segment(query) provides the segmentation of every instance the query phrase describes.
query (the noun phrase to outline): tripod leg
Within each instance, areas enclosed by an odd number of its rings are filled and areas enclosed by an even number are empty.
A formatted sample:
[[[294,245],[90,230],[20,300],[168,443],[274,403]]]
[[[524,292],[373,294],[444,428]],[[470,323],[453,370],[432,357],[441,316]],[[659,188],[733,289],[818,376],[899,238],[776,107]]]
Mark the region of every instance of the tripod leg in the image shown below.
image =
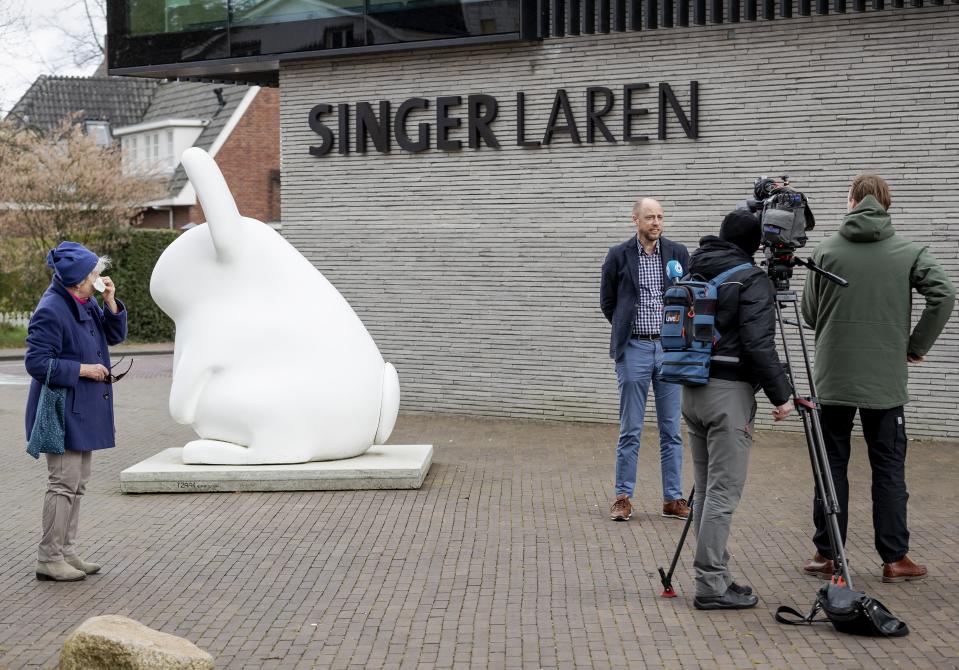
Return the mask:
[[[841,547],[841,538],[833,533],[834,529],[829,520],[833,507],[827,494],[824,479],[824,470],[828,473],[828,460],[824,469],[824,463],[820,456],[820,445],[817,441],[815,433],[815,422],[816,408],[813,402],[806,399],[797,398],[796,403],[803,423],[816,492],[816,498],[820,501],[827,516],[827,531],[834,558],[838,539]]]
[[[810,455],[813,462],[814,471],[818,469],[820,474],[816,475],[817,493],[822,501],[827,521],[827,527],[833,553],[834,571],[834,582],[838,572],[847,586],[852,587],[849,575],[840,528],[838,522],[839,508],[830,466],[821,427],[821,416],[815,389],[814,376],[804,335],[800,327],[799,337],[810,390],[810,398],[809,425],[807,429],[807,441],[810,447]],[[798,302],[792,301],[796,323],[801,324],[802,320]]]
[[[823,508],[826,514],[827,528],[833,553],[834,575],[834,582],[840,576],[846,585],[852,588],[838,518],[840,511],[831,470],[822,433],[820,411],[817,406],[810,413],[811,426],[816,445],[816,449],[822,475],[820,494],[823,500]]]
[[[671,581],[676,566],[678,562],[679,556],[683,547],[691,524],[693,520],[693,498],[695,494],[695,486],[693,486],[688,496],[690,510],[670,565],[668,573],[664,571],[662,567],[658,568],[664,589],[661,596],[667,598],[676,597],[676,593],[672,586]]]

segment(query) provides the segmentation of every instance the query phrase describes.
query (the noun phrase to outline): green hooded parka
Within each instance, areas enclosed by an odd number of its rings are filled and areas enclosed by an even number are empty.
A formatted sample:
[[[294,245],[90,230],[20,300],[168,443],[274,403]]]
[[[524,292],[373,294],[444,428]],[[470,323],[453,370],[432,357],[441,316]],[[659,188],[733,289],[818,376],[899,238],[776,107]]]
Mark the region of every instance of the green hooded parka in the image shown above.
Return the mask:
[[[955,290],[949,278],[925,247],[896,235],[889,216],[875,197],[867,195],[844,219],[838,231],[819,245],[811,257],[824,269],[846,278],[850,286],[843,288],[812,272],[807,274],[801,306],[804,319],[815,330],[816,351],[814,378],[819,399],[823,405],[842,405],[873,409],[890,409],[908,403],[906,354],[923,356],[930,350],[949,318],[955,302]],[[912,288],[925,297],[925,307],[915,328],[911,328]]]

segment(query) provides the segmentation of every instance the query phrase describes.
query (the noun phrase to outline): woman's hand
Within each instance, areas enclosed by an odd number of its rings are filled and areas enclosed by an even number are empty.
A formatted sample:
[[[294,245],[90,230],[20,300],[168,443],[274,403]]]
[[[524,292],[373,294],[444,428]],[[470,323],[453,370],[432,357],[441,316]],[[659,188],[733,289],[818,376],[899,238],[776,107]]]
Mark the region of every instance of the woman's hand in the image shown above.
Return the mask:
[[[115,300],[115,295],[116,287],[109,276],[101,276],[100,278],[103,282],[105,288],[103,292],[103,299],[105,304],[110,311],[115,314],[118,312],[118,307]]]
[[[95,381],[103,381],[109,374],[109,370],[101,364],[81,364],[80,367],[79,376],[91,379]]]

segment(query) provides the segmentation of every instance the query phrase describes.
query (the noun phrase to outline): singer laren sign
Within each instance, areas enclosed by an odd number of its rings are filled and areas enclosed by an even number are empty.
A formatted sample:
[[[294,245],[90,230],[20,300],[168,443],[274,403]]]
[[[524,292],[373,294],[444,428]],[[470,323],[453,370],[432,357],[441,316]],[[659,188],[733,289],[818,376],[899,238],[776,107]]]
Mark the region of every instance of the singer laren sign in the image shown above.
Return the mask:
[[[319,136],[320,143],[309,147],[310,154],[321,158],[336,149],[337,154],[366,153],[371,145],[379,153],[390,153],[395,142],[403,151],[414,153],[434,148],[445,151],[460,151],[464,141],[451,136],[465,125],[466,145],[473,150],[483,147],[500,148],[502,133],[496,126],[503,108],[498,99],[487,94],[472,94],[465,97],[459,95],[443,96],[431,100],[419,97],[408,98],[394,108],[389,100],[380,100],[376,104],[365,102],[315,105],[309,112],[309,126]],[[518,92],[509,111],[515,114],[515,145],[525,147],[547,146],[561,137],[575,144],[602,142],[644,143],[650,140],[649,135],[640,134],[641,118],[650,114],[649,109],[641,106],[643,95],[651,93],[649,83],[632,83],[623,86],[618,100],[613,90],[602,86],[588,86],[576,101],[579,119],[566,89],[556,89],[547,123],[542,135],[534,138],[528,128],[526,116],[526,93]],[[658,140],[666,140],[670,111],[688,138],[697,139],[699,133],[698,82],[690,81],[687,114],[668,83],[658,83]],[[617,106],[618,101],[621,122],[617,129],[605,120]]]

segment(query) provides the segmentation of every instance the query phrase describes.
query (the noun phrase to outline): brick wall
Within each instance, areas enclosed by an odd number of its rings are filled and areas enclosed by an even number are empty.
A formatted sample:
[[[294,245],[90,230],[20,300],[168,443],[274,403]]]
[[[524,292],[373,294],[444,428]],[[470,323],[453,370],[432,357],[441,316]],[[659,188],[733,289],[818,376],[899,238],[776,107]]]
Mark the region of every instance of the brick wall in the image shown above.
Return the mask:
[[[265,87],[260,89],[247,110],[215,157],[234,194],[239,211],[246,216],[266,222],[280,220],[280,194],[279,183],[275,178],[280,165],[279,126],[280,95],[278,89]],[[190,219],[198,223],[205,220],[198,204],[191,212]]]
[[[279,172],[280,163],[279,124],[280,94],[276,88],[261,88],[214,158],[218,164],[233,192],[239,210],[243,215],[266,222],[280,221],[280,195]],[[206,219],[198,202],[195,206],[173,208],[173,224],[176,229],[187,223],[203,223]],[[147,210],[137,226],[145,228],[170,228],[170,214],[168,210]]]
[[[136,223],[138,228],[168,229],[171,228],[171,218],[170,211],[166,209],[150,209],[143,213],[142,219]],[[172,218],[173,228],[178,228],[190,220],[190,213],[191,207],[174,207]]]
[[[598,308],[599,270],[608,247],[631,236],[630,207],[637,194],[657,197],[666,209],[667,236],[694,247],[700,235],[716,231],[723,214],[748,195],[755,175],[787,173],[809,197],[818,221],[809,248],[835,230],[843,214],[851,175],[872,170],[888,178],[895,194],[891,214],[900,233],[932,247],[955,281],[959,274],[959,6],[911,10],[556,39],[537,44],[432,50],[282,65],[283,233],[343,292],[401,376],[404,410],[604,421],[617,420],[615,373],[607,354],[609,328]],[[314,104],[390,100],[394,108],[408,96],[495,95],[503,107],[494,127],[503,148],[410,154],[403,151],[312,157],[307,148],[319,142],[306,121]],[[567,88],[582,132],[585,87],[598,84],[620,92],[624,83],[651,83],[636,105],[652,109],[634,125],[654,139],[644,144],[573,144],[566,135],[539,150],[515,146],[515,92],[526,92],[528,137],[541,138],[556,88]],[[910,435],[959,437],[959,320],[953,318],[926,363],[911,373]],[[689,81],[700,82],[700,139],[687,139],[671,116],[668,141],[656,140],[656,83],[670,82],[687,111]],[[619,137],[622,115],[616,109],[606,118]],[[761,400],[760,415],[768,416],[768,402]],[[466,140],[463,127],[451,137]]]

